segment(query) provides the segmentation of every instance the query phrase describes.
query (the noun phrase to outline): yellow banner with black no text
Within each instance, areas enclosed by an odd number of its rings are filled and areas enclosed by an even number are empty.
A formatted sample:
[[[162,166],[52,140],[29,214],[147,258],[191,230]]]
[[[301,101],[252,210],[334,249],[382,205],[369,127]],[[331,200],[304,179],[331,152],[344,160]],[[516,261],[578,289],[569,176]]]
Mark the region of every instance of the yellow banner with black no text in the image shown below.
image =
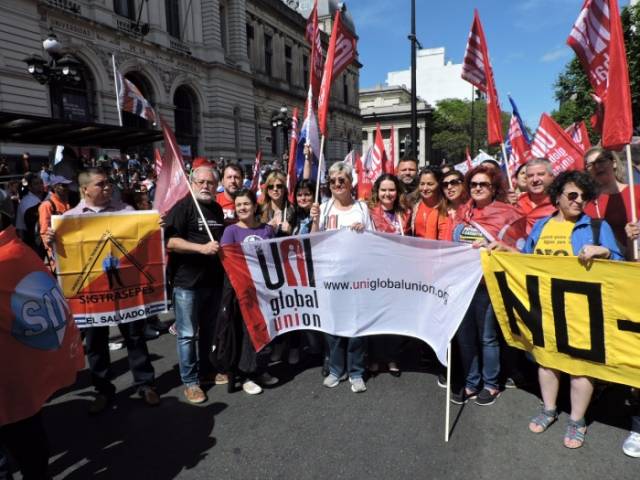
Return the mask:
[[[580,264],[576,257],[564,257],[502,253],[487,254],[483,251],[482,260],[485,279],[499,324],[509,345],[531,352],[539,364],[575,375],[583,375],[640,388],[640,294],[635,289],[640,287],[640,264],[627,262],[596,261],[588,268]]]

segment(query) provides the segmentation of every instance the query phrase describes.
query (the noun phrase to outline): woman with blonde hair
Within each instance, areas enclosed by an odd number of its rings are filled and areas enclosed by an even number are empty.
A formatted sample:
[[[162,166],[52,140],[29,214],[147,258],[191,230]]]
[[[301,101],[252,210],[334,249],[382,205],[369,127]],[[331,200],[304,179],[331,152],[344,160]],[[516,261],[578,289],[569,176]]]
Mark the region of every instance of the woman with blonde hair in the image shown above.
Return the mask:
[[[261,210],[260,221],[272,226],[275,231],[277,236],[285,236],[291,233],[295,215],[294,208],[287,200],[288,192],[286,186],[286,176],[281,171],[273,170],[267,176],[262,191],[262,197],[263,201]]]

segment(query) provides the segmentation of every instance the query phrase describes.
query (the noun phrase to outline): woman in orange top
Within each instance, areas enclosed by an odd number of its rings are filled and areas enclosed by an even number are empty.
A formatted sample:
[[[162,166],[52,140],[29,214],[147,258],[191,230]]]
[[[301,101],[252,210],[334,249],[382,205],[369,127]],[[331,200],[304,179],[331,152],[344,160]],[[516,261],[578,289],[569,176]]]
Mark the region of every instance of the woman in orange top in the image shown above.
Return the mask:
[[[411,227],[414,236],[429,239],[437,239],[439,223],[438,219],[439,215],[439,209],[441,208],[443,201],[440,190],[440,182],[441,176],[440,171],[431,167],[426,167],[421,170],[418,190],[420,194],[420,199],[413,208]],[[431,216],[435,217],[429,220]]]
[[[469,197],[464,182],[464,176],[459,170],[453,170],[444,174],[440,184],[444,199],[441,209],[441,215],[438,216],[438,221],[442,223],[438,224],[437,239],[442,240],[452,241],[453,228],[455,224],[456,216],[458,209],[468,201]]]

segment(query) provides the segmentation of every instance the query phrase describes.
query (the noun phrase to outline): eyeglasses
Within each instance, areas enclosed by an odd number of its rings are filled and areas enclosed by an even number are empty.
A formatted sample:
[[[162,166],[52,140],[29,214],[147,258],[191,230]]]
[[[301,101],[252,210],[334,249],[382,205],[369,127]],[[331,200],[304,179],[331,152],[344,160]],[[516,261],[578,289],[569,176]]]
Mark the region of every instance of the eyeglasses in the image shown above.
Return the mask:
[[[280,190],[284,189],[284,185],[282,184],[272,184],[267,186],[267,190],[269,190],[270,191],[275,189]]]
[[[601,166],[609,162],[611,159],[605,157],[601,157],[592,162],[587,163],[585,168],[588,170],[592,169],[595,165]]]
[[[470,182],[470,188],[473,189],[490,189],[491,187],[491,183],[487,182]]]
[[[199,186],[202,186],[206,184],[206,186],[216,186],[217,184],[217,182],[213,181],[200,180],[192,182]]]
[[[586,201],[585,195],[584,193],[574,192],[569,192],[567,193],[563,192],[563,193],[569,201],[576,201],[580,196],[581,201],[584,202]]]
[[[329,184],[332,185],[343,185],[346,183],[346,179],[342,177],[337,177],[335,178],[330,178],[329,180]]]
[[[441,182],[441,185],[443,189],[446,189],[451,186],[453,187],[461,185],[463,183],[462,180],[456,179],[457,180],[445,181]]]

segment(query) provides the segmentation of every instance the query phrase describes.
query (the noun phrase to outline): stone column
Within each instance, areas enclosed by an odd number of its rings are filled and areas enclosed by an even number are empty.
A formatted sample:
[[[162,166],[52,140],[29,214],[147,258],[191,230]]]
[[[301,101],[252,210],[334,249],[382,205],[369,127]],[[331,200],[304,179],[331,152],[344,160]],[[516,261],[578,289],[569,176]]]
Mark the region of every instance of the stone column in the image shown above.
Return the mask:
[[[250,68],[246,44],[246,4],[245,0],[234,0],[227,3],[228,13],[228,24],[229,57],[233,60],[244,70],[249,72]]]

